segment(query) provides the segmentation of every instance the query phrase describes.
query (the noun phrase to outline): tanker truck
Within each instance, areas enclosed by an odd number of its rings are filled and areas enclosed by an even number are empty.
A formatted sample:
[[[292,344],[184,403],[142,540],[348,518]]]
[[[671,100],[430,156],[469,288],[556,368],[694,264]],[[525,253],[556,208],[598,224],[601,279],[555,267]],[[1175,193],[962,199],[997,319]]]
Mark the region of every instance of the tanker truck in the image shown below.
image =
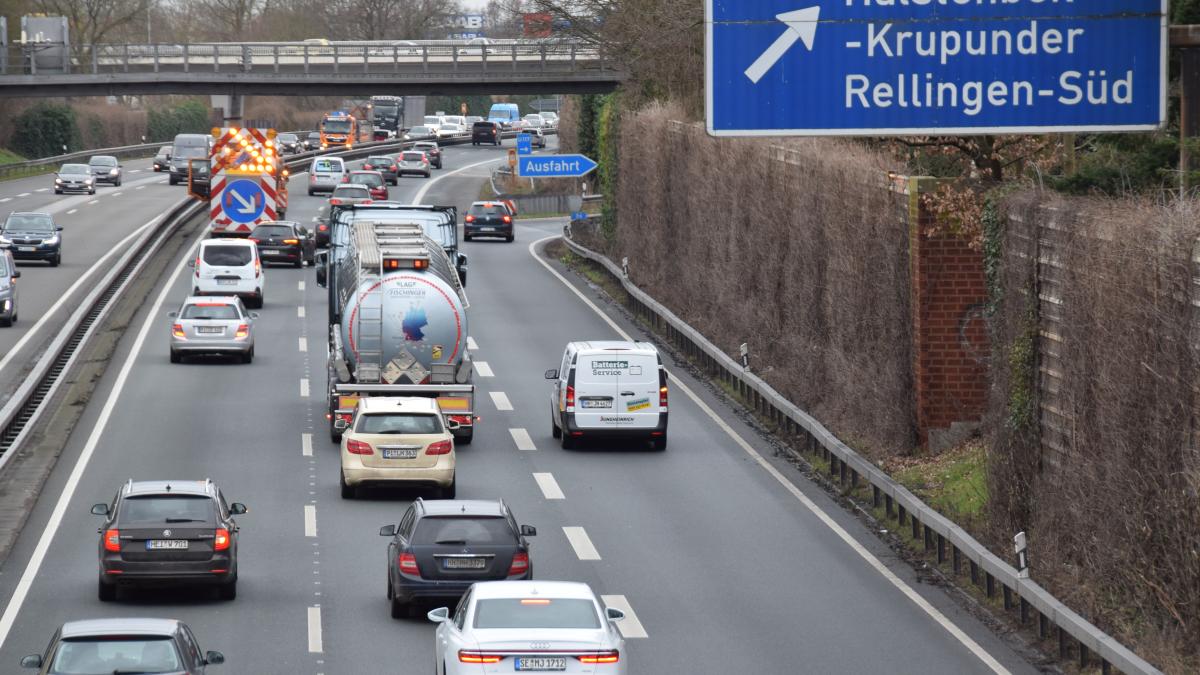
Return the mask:
[[[420,223],[389,223],[361,220],[350,224],[342,254],[317,267],[317,284],[330,288],[338,319],[329,325],[328,390],[328,415],[331,441],[339,442],[361,396],[420,396],[438,399],[448,427],[460,444],[470,443],[474,428],[472,366],[467,350],[467,299],[457,273],[440,243],[429,238]]]

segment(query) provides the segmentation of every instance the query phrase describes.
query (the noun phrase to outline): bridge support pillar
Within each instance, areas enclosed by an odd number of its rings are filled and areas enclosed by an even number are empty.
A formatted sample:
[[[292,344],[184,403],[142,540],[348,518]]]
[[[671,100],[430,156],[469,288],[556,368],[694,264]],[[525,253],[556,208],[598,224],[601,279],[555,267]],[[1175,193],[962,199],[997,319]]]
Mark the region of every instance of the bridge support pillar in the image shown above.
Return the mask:
[[[243,115],[243,95],[239,94],[230,94],[228,97],[228,103],[224,110],[224,126],[241,126]]]

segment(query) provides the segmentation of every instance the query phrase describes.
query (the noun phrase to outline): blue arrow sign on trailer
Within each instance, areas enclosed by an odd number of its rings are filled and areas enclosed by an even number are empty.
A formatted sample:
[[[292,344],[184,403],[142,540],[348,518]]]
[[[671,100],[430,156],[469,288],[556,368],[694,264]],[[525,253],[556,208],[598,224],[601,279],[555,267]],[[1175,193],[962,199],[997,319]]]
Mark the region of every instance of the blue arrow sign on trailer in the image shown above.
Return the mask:
[[[562,177],[582,177],[595,169],[598,165],[595,161],[585,156],[577,154],[570,155],[525,155],[519,157],[518,176],[531,178]]]
[[[1167,0],[751,0],[706,0],[707,125],[713,135],[930,135],[1153,130],[1165,124],[1167,93]]]
[[[265,195],[259,182],[247,179],[238,179],[231,182],[224,188],[222,199],[223,210],[226,217],[236,223],[252,223],[261,216],[265,207]]]

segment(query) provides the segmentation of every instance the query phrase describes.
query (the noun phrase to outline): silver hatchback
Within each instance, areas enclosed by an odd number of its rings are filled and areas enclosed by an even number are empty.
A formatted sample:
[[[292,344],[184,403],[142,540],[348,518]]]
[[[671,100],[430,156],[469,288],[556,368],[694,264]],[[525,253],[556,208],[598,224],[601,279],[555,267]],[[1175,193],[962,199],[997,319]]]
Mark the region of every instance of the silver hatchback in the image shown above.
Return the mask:
[[[20,271],[16,269],[14,260],[11,252],[5,249],[0,251],[0,326],[10,326],[18,320],[18,293],[15,280],[21,276]]]
[[[192,296],[185,300],[179,310],[168,314],[173,321],[170,333],[170,359],[172,363],[180,363],[185,356],[204,354],[228,354],[240,356],[243,363],[250,363],[254,355],[254,320],[258,318],[258,314],[246,310],[240,298],[233,296]]]

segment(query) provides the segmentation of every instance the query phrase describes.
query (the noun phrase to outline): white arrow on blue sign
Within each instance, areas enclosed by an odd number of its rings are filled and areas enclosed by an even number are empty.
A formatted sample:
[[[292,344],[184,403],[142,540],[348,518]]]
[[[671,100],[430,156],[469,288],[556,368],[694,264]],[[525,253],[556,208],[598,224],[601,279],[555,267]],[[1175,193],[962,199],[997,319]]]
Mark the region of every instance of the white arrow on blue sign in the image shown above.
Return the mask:
[[[566,177],[582,177],[595,169],[598,165],[595,161],[585,156],[577,154],[570,155],[527,155],[519,157],[518,176],[531,178]]]
[[[227,184],[222,193],[222,208],[225,216],[235,223],[252,223],[261,216],[265,208],[265,195],[260,184],[256,180],[238,179]]]
[[[912,135],[1154,130],[1165,124],[1167,93],[1167,0],[847,0],[706,0],[708,130],[715,135]]]
[[[532,139],[531,134],[523,133],[517,135],[516,140],[517,151],[519,155],[532,154]]]

